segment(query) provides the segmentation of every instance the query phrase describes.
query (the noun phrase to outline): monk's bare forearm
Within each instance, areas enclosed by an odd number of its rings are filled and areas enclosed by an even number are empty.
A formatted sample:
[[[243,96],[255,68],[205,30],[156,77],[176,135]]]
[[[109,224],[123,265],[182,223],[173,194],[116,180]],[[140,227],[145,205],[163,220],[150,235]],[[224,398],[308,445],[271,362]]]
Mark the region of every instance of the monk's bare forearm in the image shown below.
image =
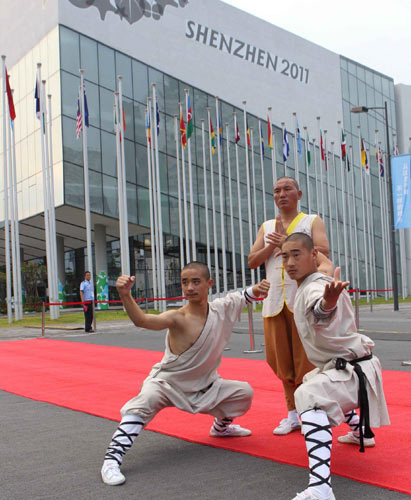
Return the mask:
[[[128,315],[131,320],[136,326],[143,327],[145,326],[146,315],[136,303],[130,293],[129,294],[119,295],[122,301]]]
[[[248,265],[250,269],[254,269],[260,266],[267,260],[271,257],[274,251],[275,247],[270,245],[269,245],[259,250],[257,250],[249,254],[248,259]]]

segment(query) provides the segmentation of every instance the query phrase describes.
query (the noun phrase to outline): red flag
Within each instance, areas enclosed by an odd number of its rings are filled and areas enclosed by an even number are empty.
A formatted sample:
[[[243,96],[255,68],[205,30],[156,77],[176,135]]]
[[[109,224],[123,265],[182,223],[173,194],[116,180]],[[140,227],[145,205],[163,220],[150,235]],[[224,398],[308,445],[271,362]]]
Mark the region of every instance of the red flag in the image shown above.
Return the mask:
[[[182,110],[180,108],[180,129],[181,139],[181,143],[184,149],[186,147],[187,143],[186,129],[183,116]]]
[[[235,144],[238,144],[240,140],[240,135],[239,130],[238,123],[236,123],[236,129]]]
[[[269,115],[268,117],[267,115],[267,127],[268,139],[268,143],[270,150],[273,150],[272,132],[272,130]]]
[[[247,143],[250,148],[251,148],[250,132],[250,130],[247,122]]]
[[[10,115],[11,120],[14,121],[16,117],[16,114],[14,105],[13,98],[9,81],[9,76],[7,72],[7,70],[5,67],[6,83],[6,91],[8,99],[8,104]]]

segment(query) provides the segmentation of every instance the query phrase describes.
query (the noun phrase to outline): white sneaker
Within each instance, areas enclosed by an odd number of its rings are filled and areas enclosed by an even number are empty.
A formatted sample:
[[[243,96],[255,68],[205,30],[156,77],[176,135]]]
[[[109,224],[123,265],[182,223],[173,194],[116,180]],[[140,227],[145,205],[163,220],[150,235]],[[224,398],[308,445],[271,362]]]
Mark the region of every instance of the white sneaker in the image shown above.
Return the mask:
[[[337,438],[338,442],[345,444],[352,444],[360,446],[360,438],[354,435],[353,432],[349,432],[345,435]],[[375,439],[373,438],[364,438],[364,447],[374,447],[375,445]]]
[[[126,480],[125,476],[121,473],[120,468],[117,462],[111,461],[105,461],[102,467],[101,472],[101,477],[103,482],[108,485],[113,486],[123,484]]]
[[[295,422],[287,418],[286,418],[282,420],[281,420],[280,424],[273,430],[273,434],[276,435],[285,435],[290,433],[296,430],[300,430],[301,429],[301,425],[299,421]]]
[[[332,490],[331,490],[329,495],[327,497],[323,497],[317,496],[314,492],[310,492],[308,489],[298,494],[291,500],[336,500]]]
[[[230,424],[223,432],[219,432],[214,428],[214,424],[211,428],[210,431],[210,436],[213,437],[242,437],[249,436],[252,434],[251,430],[244,428],[243,429],[240,425],[236,425]]]

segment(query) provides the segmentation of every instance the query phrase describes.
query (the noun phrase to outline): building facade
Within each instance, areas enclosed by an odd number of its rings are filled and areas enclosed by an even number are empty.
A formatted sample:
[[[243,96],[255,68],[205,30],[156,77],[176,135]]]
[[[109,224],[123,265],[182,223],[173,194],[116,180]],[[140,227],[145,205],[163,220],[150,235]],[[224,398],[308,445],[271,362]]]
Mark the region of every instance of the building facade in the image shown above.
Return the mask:
[[[376,140],[386,152],[384,115],[379,111],[354,115],[350,111],[353,106],[382,107],[388,102],[390,135],[398,138],[402,153],[409,151],[403,137],[411,132],[404,110],[411,105],[409,87],[402,86],[395,92],[393,79],[216,0],[184,0],[167,2],[103,1],[66,0],[35,2],[24,0],[19,19],[13,17],[11,1],[2,20],[12,34],[4,47],[16,104],[16,159],[21,245],[25,261],[45,257],[43,189],[39,123],[35,116],[34,89],[38,61],[52,100],[52,142],[57,241],[60,281],[67,284],[67,298],[73,298],[85,268],[84,184],[82,142],[76,138],[76,115],[80,80],[79,69],[83,68],[89,112],[88,145],[90,199],[97,275],[104,269],[112,287],[119,272],[119,243],[116,150],[113,115],[113,96],[118,75],[122,76],[126,128],[124,138],[131,265],[131,273],[138,273],[138,294],[152,294],[150,223],[145,109],[155,83],[160,118],[158,142],[167,296],[177,294],[180,261],[175,117],[188,89],[191,99],[195,132],[191,140],[195,237],[198,259],[206,261],[205,204],[205,184],[211,182],[209,146],[203,148],[202,123],[205,119],[208,142],[208,107],[217,133],[216,95],[222,130],[221,153],[222,184],[214,174],[216,237],[220,264],[224,247],[227,265],[228,287],[234,286],[233,266],[241,283],[241,244],[246,256],[261,222],[274,216],[273,181],[283,175],[297,177],[303,193],[301,210],[321,214],[327,227],[333,259],[354,287],[385,289],[389,283],[389,219],[386,209],[388,187],[385,178],[381,178],[375,152]],[[267,111],[270,106],[274,151],[267,146]],[[287,129],[291,155],[283,161],[283,136]],[[365,174],[360,155],[362,143],[369,161],[369,175]],[[347,161],[341,158],[342,129],[346,139]],[[234,112],[238,119],[240,142],[235,145]],[[253,137],[253,151],[247,146],[245,122]],[[406,282],[406,261],[398,270],[398,278]],[[209,221],[213,217],[211,192],[208,188]],[[297,139],[297,117],[301,136],[301,156]],[[403,237],[403,256],[407,256],[407,237]],[[328,159],[322,159],[321,135]],[[38,27],[35,32],[26,29],[29,22]],[[238,155],[239,180],[236,173],[235,151]],[[250,185],[246,183],[248,154]],[[397,239],[398,262],[402,262],[399,243]],[[261,146],[260,130],[264,138],[264,155]],[[21,37],[18,47],[10,40]],[[214,241],[213,224],[208,239]],[[224,211],[220,215],[220,194]],[[247,196],[252,200],[249,214]],[[0,206],[0,221],[5,217]],[[312,156],[308,167],[308,150]]]

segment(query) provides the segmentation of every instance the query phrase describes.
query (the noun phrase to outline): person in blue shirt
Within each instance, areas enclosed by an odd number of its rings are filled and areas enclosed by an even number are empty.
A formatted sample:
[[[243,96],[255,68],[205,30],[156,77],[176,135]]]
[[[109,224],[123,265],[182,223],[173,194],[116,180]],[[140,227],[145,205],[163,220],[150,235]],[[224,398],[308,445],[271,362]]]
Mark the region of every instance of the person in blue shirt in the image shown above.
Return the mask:
[[[94,291],[93,286],[91,282],[91,273],[87,270],[84,275],[84,281],[80,285],[80,292],[81,302],[89,302],[83,305],[84,314],[85,318],[85,332],[93,332],[92,328],[93,316],[93,309]]]

